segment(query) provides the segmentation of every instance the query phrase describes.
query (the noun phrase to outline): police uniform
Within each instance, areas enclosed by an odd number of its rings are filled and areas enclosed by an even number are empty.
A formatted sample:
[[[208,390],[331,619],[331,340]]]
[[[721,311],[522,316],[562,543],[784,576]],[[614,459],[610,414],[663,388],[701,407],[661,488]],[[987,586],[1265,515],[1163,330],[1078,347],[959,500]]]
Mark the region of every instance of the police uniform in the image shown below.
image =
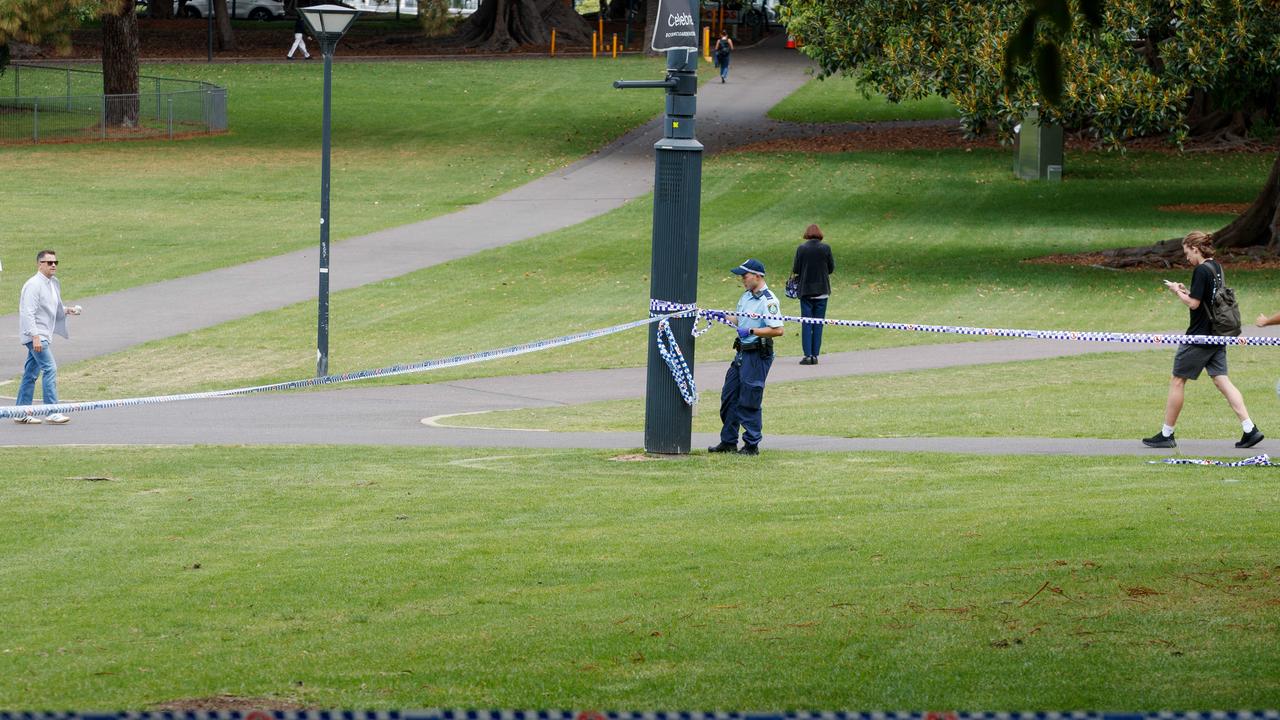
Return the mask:
[[[735,340],[736,355],[727,372],[722,391],[720,414],[723,424],[720,436],[722,443],[737,445],[740,426],[743,442],[748,446],[755,447],[762,439],[762,402],[766,379],[774,357],[772,339],[750,335],[740,340]],[[778,319],[765,319],[746,317],[743,313],[778,315],[780,309],[779,300],[765,285],[756,292],[746,291],[739,299],[736,308],[738,327],[750,330],[766,327],[782,327],[784,323]]]

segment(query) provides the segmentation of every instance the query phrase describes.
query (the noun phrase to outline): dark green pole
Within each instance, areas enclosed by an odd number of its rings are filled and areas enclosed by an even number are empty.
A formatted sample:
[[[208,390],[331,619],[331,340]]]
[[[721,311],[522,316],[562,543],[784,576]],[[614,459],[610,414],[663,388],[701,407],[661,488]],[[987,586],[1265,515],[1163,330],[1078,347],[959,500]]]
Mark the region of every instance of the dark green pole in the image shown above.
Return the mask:
[[[655,144],[655,182],[653,215],[650,298],[688,304],[696,303],[700,214],[700,186],[703,146],[695,139],[696,79],[697,50],[667,50],[667,79],[656,82],[615,82],[615,87],[661,87],[667,90],[663,138]],[[658,351],[656,340],[657,328],[653,323],[647,332],[648,352],[646,395],[645,448],[649,453],[686,454],[691,450],[692,408],[683,399],[668,367]],[[693,318],[680,318],[671,322],[677,343],[690,367],[694,364]]]
[[[330,171],[331,72],[333,51],[336,43],[321,39],[321,46],[324,63],[323,76],[322,149],[320,217],[320,237],[317,348],[317,377],[328,375],[329,303],[329,272],[330,250],[329,239]]]

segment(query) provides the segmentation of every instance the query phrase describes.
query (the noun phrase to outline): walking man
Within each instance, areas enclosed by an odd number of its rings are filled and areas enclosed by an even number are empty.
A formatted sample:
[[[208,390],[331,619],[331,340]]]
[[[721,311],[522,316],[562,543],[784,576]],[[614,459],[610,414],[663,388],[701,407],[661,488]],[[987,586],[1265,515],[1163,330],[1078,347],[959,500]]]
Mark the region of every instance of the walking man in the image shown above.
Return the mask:
[[[1203,370],[1207,370],[1210,377],[1241,422],[1243,433],[1235,448],[1251,448],[1264,439],[1264,435],[1252,422],[1241,394],[1228,377],[1227,354],[1225,345],[1184,344],[1179,346],[1175,356],[1165,410],[1164,424],[1160,432],[1142,441],[1147,447],[1176,448],[1175,425],[1183,406],[1186,381],[1197,379]],[[1214,250],[1210,236],[1196,230],[1185,237],[1182,244],[1183,253],[1193,268],[1192,284],[1189,291],[1183,284],[1166,280],[1165,285],[1190,311],[1190,320],[1186,335],[1214,335],[1208,310],[1216,287],[1225,284],[1221,265],[1213,259]]]
[[[19,313],[19,340],[28,350],[16,403],[19,407],[32,405],[37,376],[42,379],[43,402],[47,405],[58,404],[56,381],[57,371],[51,345],[53,333],[67,338],[66,316],[80,314],[79,306],[68,308],[63,305],[59,281],[55,276],[58,264],[56,253],[51,250],[42,250],[37,255],[37,273],[26,282],[21,291]],[[33,414],[15,418],[17,424],[39,424],[44,421]],[[65,415],[57,413],[48,416],[47,421],[52,424],[65,424],[71,419]]]
[[[287,58],[290,60],[294,59],[294,54],[300,49],[306,59],[310,59],[310,55],[307,49],[305,41],[306,26],[300,11],[299,11],[294,24],[294,42],[287,54]]]
[[[778,299],[764,283],[765,267],[759,260],[749,259],[730,271],[741,277],[745,291],[737,303],[736,314],[728,317],[737,324],[737,338],[734,343],[735,357],[727,372],[722,391],[720,415],[723,423],[719,443],[707,449],[713,453],[735,452],[742,455],[759,455],[758,446],[762,437],[762,402],[766,379],[774,357],[773,338],[783,336],[783,320],[751,318],[741,313],[778,315],[780,307]],[[739,449],[738,442],[740,427],[743,444]]]

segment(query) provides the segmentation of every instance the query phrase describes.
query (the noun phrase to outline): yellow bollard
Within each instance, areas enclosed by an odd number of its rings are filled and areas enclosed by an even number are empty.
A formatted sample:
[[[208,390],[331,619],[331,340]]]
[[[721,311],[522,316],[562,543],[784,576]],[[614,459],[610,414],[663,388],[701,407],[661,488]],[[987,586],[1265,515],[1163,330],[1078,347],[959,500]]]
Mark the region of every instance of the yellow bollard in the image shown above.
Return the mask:
[[[616,59],[617,55],[618,46],[617,39],[617,33],[613,33],[612,38],[612,58]]]
[[[603,50],[603,40],[604,36],[603,29],[603,19],[602,15],[598,15],[598,32],[600,40],[601,50]]]
[[[592,57],[593,59],[597,57],[597,52],[598,40],[597,36],[594,31],[592,34]]]
[[[552,56],[554,56],[555,52],[556,30],[553,28],[551,31],[550,54]]]
[[[709,63],[711,62],[710,30],[710,26],[703,26],[703,37],[702,41],[704,52],[704,60]]]

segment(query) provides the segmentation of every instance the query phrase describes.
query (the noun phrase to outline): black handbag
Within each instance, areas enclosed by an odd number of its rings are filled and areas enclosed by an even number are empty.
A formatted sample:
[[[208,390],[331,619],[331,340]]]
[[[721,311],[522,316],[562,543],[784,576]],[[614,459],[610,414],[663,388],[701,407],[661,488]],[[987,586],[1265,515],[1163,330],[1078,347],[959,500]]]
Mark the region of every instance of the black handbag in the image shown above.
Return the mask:
[[[794,299],[799,299],[799,280],[797,275],[793,273],[785,282],[784,292],[787,298]]]

